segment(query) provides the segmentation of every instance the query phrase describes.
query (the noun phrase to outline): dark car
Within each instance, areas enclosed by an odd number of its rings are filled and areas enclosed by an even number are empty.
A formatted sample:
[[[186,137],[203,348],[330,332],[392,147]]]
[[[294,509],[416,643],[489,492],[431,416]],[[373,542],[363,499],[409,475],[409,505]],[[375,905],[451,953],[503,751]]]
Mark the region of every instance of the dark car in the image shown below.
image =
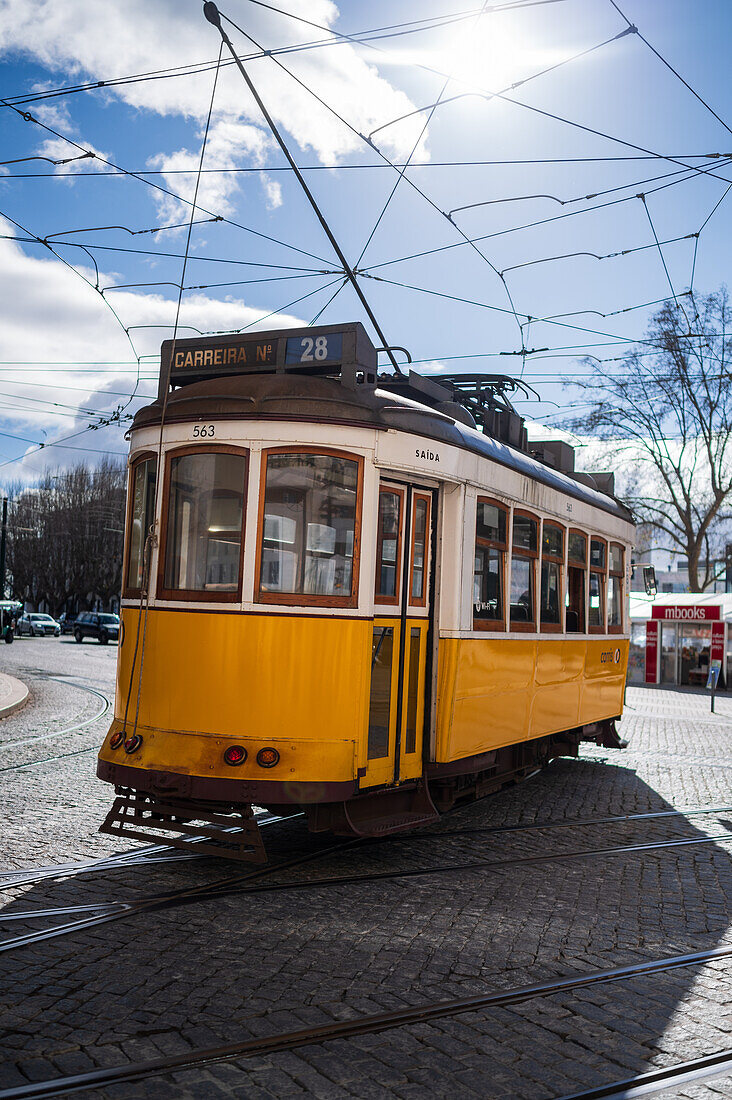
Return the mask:
[[[107,644],[110,640],[117,641],[119,637],[120,622],[118,616],[110,613],[92,612],[84,612],[78,615],[73,625],[73,631],[76,642],[81,643],[85,637],[97,638],[101,644]]]
[[[76,616],[72,613],[63,612],[59,617],[58,621],[60,626],[60,631],[62,635],[68,634],[72,634],[74,630],[74,625]]]
[[[38,636],[60,636],[60,624],[49,615],[42,613],[25,613],[18,620],[16,626],[16,633],[20,636],[27,635],[31,637]]]

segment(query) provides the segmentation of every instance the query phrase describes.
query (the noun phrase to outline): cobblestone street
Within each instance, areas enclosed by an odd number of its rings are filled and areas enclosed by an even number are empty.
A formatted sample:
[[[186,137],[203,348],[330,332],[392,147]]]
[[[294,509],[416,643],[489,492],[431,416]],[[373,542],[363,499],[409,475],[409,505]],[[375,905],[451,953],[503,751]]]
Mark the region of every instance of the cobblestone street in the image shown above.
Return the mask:
[[[720,694],[712,715],[706,692],[629,688],[620,734],[630,742],[624,751],[583,747],[580,759],[561,759],[521,785],[450,813],[429,830],[370,843],[308,837],[302,817],[277,822],[265,828],[271,866],[248,887],[240,880],[252,870],[201,857],[105,864],[82,875],[16,879],[8,872],[107,857],[135,846],[96,832],[111,802],[112,789],[95,778],[95,752],[109,721],[103,697],[112,700],[116,647],[53,638],[24,640],[2,649],[0,669],[29,685],[30,701],[0,723],[2,846],[1,1011],[3,1023],[0,1088],[21,1090],[30,1084],[388,1012],[479,996],[732,945],[732,699]],[[550,1100],[730,1048],[732,967],[724,957],[471,1009],[454,1008],[397,1026],[166,1073],[76,1093],[103,1098],[449,1097]],[[732,1098],[732,1076],[719,1076],[665,1088],[656,1096]],[[41,943],[7,944],[16,937],[105,913],[110,921],[77,927]],[[169,902],[122,914],[118,904],[164,894]],[[182,901],[173,894],[222,882],[219,892]],[[309,862],[278,869],[277,864],[310,854]]]

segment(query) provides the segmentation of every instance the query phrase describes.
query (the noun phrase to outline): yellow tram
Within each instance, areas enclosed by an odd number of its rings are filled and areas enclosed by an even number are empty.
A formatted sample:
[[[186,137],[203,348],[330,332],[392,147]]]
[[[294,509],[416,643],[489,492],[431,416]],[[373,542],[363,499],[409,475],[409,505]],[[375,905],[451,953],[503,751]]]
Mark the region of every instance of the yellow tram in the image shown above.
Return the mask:
[[[98,775],[118,788],[104,831],[144,837],[148,827],[217,838],[216,852],[258,861],[265,858],[251,806],[286,814],[303,808],[311,830],[370,836],[433,820],[458,799],[477,796],[527,774],[557,755],[576,754],[580,739],[619,747],[614,721],[622,712],[628,648],[627,594],[633,526],[628,509],[573,468],[573,452],[564,444],[528,444],[523,423],[501,391],[506,381],[486,376],[377,375],[377,353],[360,323],[164,343],[158,399],[138,412],[131,430],[122,620],[114,720],[99,754]]]

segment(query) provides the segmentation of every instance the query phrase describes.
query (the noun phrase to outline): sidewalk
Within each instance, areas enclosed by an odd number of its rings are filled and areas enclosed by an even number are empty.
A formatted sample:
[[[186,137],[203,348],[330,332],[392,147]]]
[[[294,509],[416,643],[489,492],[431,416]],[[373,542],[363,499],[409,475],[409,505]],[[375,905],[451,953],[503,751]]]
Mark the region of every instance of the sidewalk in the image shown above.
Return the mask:
[[[0,719],[4,718],[21,706],[27,701],[29,694],[28,688],[19,680],[6,674],[0,673]]]

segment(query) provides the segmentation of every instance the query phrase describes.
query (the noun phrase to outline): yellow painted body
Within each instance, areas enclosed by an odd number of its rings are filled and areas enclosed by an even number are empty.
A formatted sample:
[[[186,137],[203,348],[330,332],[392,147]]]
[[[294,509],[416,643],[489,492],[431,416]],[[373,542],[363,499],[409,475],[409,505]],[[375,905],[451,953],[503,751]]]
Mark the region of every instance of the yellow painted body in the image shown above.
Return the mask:
[[[393,780],[398,646],[394,645],[389,756],[377,761],[366,761],[373,620],[317,616],[207,612],[149,609],[145,633],[145,652],[137,730],[144,738],[140,752],[130,755],[109,749],[109,736],[121,727],[127,705],[127,730],[133,727],[138,693],[139,653],[130,691],[130,673],[138,622],[137,609],[123,609],[124,639],[119,651],[115,718],[99,759],[133,767],[213,778],[287,782],[296,784],[354,781],[361,771],[360,788],[389,783]],[[435,761],[447,762],[621,714],[628,653],[627,639],[553,637],[526,639],[492,637],[439,640]],[[419,729],[424,711],[427,620],[409,620],[409,626],[419,626]],[[422,749],[405,755],[403,741],[400,768],[401,781],[422,774]],[[247,762],[234,770],[223,762],[223,750],[233,743],[247,748]],[[256,752],[267,745],[277,748],[282,758],[275,768],[264,770],[255,763]]]
[[[628,652],[628,639],[550,637],[538,639],[502,639],[494,636],[488,639],[441,639],[439,657],[436,760],[443,763],[506,745],[573,728],[619,715],[622,711]]]

